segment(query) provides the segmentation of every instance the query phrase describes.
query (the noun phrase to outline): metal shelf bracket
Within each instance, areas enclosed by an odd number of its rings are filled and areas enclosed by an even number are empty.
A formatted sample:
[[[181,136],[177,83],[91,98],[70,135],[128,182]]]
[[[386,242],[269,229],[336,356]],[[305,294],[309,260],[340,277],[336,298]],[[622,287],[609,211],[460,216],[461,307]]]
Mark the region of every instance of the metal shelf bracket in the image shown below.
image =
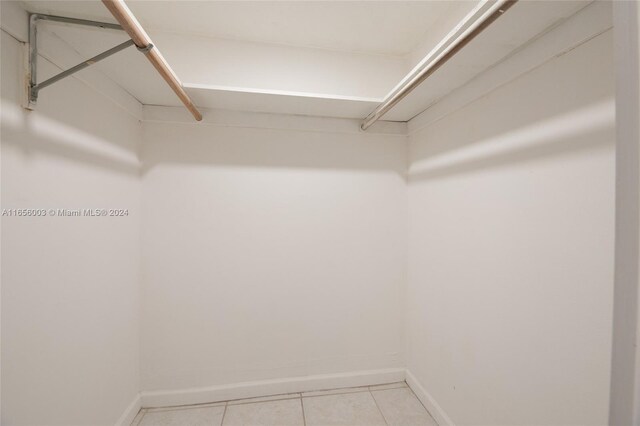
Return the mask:
[[[37,39],[38,35],[37,30],[37,23],[41,20],[96,27],[107,29],[120,30],[124,30],[121,26],[117,24],[93,21],[81,19],[33,13],[29,15],[29,72],[28,95],[28,108],[33,109],[37,101],[40,90],[101,60],[106,58],[134,44],[133,40],[130,39],[110,49],[80,63],[40,83],[37,82],[37,60],[38,54]]]

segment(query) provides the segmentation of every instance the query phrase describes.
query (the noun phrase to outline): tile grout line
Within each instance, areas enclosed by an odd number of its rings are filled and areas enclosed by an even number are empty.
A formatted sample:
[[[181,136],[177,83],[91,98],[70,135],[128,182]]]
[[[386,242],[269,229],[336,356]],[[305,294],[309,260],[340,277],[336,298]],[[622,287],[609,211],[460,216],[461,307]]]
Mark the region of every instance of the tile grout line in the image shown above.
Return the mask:
[[[223,414],[220,425],[221,426],[223,425],[226,414],[227,409],[228,405],[228,401],[226,402],[225,402]]]
[[[142,413],[142,415],[141,416],[135,424],[131,426],[137,426],[141,424],[143,419],[147,413],[149,411],[145,408],[141,408],[138,414],[140,414],[141,411]],[[137,418],[137,415],[136,416]],[[135,418],[134,419],[135,421]]]
[[[306,417],[304,407],[303,398],[301,393],[300,399],[302,411],[303,421],[303,426],[306,426]]]
[[[216,402],[211,402],[188,404],[180,405],[162,406],[148,407],[144,410],[155,412],[168,411],[174,411],[192,409],[214,407],[219,406],[223,406],[231,401],[214,401]]]
[[[265,397],[258,397],[243,399],[239,399],[226,401],[226,404],[231,405],[229,406],[252,404],[256,403],[269,402],[289,400],[300,398],[302,396],[294,396],[279,398],[267,399],[259,401],[252,401],[252,399],[257,399],[270,398],[270,395]],[[275,395],[274,397],[284,396],[288,394],[282,394],[280,395]],[[238,402],[242,400],[244,402]]]
[[[387,420],[379,406],[370,388],[369,387],[369,392],[373,400],[376,407],[380,413],[386,425],[388,426],[389,424]]]
[[[304,392],[306,393],[323,392],[317,395],[300,395],[304,398],[310,398],[334,395],[349,394],[356,393],[369,392],[369,387],[365,385],[365,389],[351,390],[347,390],[352,388],[341,388],[326,390],[316,391]],[[341,390],[345,390],[343,393]],[[335,390],[337,392],[331,392]]]
[[[416,395],[412,388],[406,383],[406,379],[405,382],[406,386],[409,390],[414,396],[422,406],[430,417],[434,420],[435,423],[439,426],[439,424],[435,419],[435,418],[423,403],[420,398]]]

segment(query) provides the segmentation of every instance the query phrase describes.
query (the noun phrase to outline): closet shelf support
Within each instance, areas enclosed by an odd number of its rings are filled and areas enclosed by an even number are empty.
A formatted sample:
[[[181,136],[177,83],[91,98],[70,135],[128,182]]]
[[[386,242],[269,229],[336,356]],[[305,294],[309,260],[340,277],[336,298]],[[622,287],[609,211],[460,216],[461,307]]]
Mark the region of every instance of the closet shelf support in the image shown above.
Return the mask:
[[[44,88],[95,63],[108,57],[134,44],[133,40],[128,40],[108,50],[82,62],[40,83],[37,82],[37,60],[38,54],[37,39],[38,35],[37,30],[37,22],[41,20],[96,27],[107,29],[119,30],[123,30],[121,26],[117,24],[94,21],[74,18],[33,13],[29,15],[29,68],[30,72],[28,90],[28,101],[30,110],[34,107],[37,101],[39,91]]]

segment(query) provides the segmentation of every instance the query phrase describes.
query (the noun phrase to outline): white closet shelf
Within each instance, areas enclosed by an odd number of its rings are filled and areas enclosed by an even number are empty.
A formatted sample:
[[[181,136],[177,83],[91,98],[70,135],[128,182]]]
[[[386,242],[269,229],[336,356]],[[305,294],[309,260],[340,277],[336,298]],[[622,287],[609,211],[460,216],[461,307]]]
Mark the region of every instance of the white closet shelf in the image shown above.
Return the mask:
[[[361,118],[366,116],[381,102],[382,98],[369,98],[335,95],[289,91],[246,88],[190,83],[183,83],[184,88],[198,106],[206,108],[212,108],[274,113],[320,116],[343,118]]]

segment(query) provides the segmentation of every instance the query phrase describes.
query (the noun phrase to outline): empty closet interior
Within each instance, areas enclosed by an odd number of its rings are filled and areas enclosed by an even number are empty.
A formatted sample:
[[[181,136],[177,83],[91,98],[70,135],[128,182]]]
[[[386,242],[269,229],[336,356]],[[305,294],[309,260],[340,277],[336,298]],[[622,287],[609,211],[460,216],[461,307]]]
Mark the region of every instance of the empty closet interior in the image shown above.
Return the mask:
[[[634,401],[617,392],[614,332],[614,274],[616,262],[616,100],[616,75],[621,69],[614,50],[614,3],[606,1],[254,1],[22,1],[1,2],[2,389],[2,425],[129,425],[146,410],[223,402],[227,422],[232,400],[296,393],[309,411],[304,392],[401,383],[439,425],[603,425]],[[305,410],[305,424],[338,424],[315,422]],[[379,405],[387,424],[395,424]]]

